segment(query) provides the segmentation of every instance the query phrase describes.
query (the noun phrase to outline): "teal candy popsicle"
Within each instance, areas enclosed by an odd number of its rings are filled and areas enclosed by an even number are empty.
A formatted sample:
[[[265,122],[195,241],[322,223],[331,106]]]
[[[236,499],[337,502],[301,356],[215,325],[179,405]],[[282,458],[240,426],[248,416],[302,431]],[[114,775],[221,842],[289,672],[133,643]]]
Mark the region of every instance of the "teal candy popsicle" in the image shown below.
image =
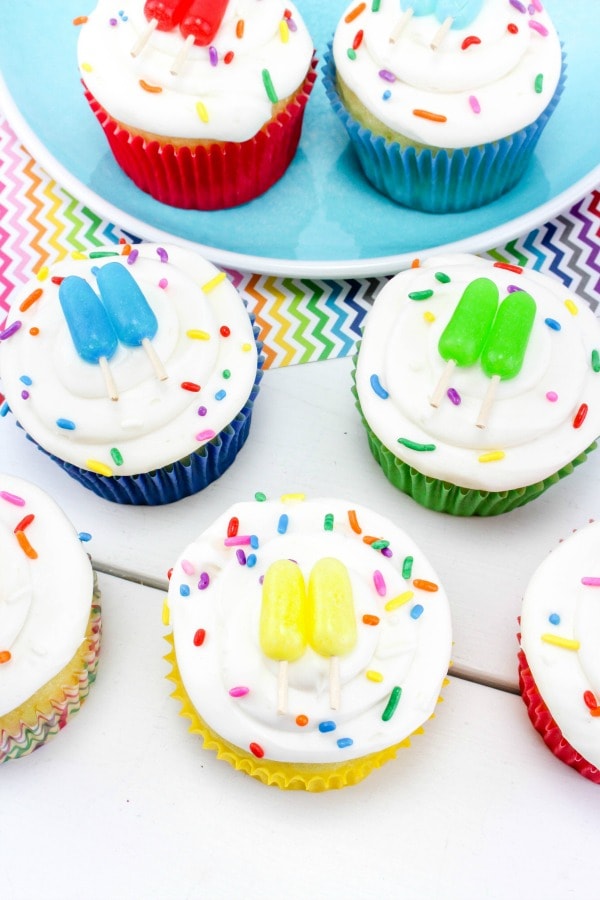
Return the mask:
[[[435,407],[439,405],[452,373],[454,366],[467,367],[475,364],[480,357],[491,329],[498,308],[499,294],[496,284],[490,279],[483,277],[474,280],[467,285],[449,321],[443,331],[438,342],[438,351],[447,364],[440,378],[430,401],[431,405]]]

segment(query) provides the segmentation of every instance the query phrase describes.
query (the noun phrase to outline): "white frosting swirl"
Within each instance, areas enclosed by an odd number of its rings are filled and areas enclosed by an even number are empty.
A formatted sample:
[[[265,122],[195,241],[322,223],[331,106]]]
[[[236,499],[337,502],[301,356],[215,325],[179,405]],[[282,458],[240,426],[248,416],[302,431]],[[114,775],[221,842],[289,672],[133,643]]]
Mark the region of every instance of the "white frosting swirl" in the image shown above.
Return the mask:
[[[478,16],[465,28],[450,29],[435,50],[430,46],[441,25],[436,15],[413,16],[392,41],[403,15],[398,0],[382,0],[377,12],[373,12],[370,2],[359,15],[346,22],[346,17],[361,4],[353,2],[339,21],[334,37],[333,54],[339,76],[371,114],[393,131],[417,143],[446,148],[470,147],[503,138],[534,122],[550,102],[558,83],[562,66],[560,42],[549,16],[540,4],[523,4],[524,14],[507,0],[487,0]],[[444,119],[440,121],[415,115],[414,110],[426,111]],[[353,59],[352,49],[359,31],[364,34]]]
[[[419,267],[398,274],[382,288],[368,316],[357,361],[356,382],[361,409],[372,431],[392,453],[424,474],[468,488],[501,491],[532,484],[559,470],[592,444],[600,432],[600,373],[594,370],[591,354],[600,352],[600,324],[587,305],[575,298],[560,281],[530,270],[511,271],[472,255],[429,258]],[[492,280],[498,285],[500,303],[509,293],[509,287],[517,287],[533,296],[537,309],[523,364],[518,376],[500,382],[484,429],[476,426],[479,412],[490,382],[477,361],[473,366],[454,368],[450,385],[460,396],[460,405],[455,406],[446,395],[436,409],[429,402],[446,364],[438,350],[438,340],[468,284],[481,276]],[[398,442],[402,438],[436,449],[415,451]],[[589,408],[579,428],[573,424],[583,403]],[[376,376],[387,397],[373,388],[372,376]],[[411,299],[408,294],[419,294],[433,292],[428,299]],[[488,461],[487,453],[503,454]],[[436,277],[440,272],[447,282]]]
[[[600,717],[591,715],[590,707],[584,699],[584,693],[589,692],[600,707],[600,662],[598,654],[600,635],[600,524],[596,522],[571,535],[556,548],[539,567],[529,582],[524,596],[521,620],[521,644],[538,691],[565,738],[587,761],[600,769]],[[549,639],[565,640],[566,644],[549,643]],[[583,584],[581,579],[590,579],[592,583]]]
[[[260,745],[267,759],[308,763],[343,762],[395,745],[416,730],[434,711],[450,659],[451,631],[449,603],[432,567],[415,544],[401,529],[371,510],[338,500],[325,499],[306,501],[293,497],[276,501],[236,504],[185,549],[173,568],[169,590],[169,604],[177,661],[185,688],[199,714],[213,730],[246,752],[251,742]],[[356,647],[340,659],[341,705],[335,712],[330,708],[328,686],[329,661],[309,647],[301,658],[288,664],[289,693],[286,714],[277,714],[277,663],[264,656],[259,643],[259,623],[262,595],[261,578],[273,561],[290,558],[297,562],[307,583],[314,562],[326,556],[338,558],[348,569],[352,585],[358,635]],[[255,535],[258,547],[241,546],[247,557],[255,555],[254,565],[240,564],[236,554],[240,547],[223,545],[231,518],[239,519],[238,535]],[[381,718],[395,686],[402,688],[398,707],[388,722]],[[390,541],[388,557],[362,540],[367,535]],[[407,602],[390,611],[385,608],[388,601],[408,591]],[[362,534],[353,531],[347,514],[354,508]],[[193,640],[199,628],[205,631],[204,642],[198,647]],[[376,591],[374,571],[382,574],[383,592]],[[208,588],[197,588],[203,572],[210,576]],[[405,558],[414,557],[410,573],[402,573]],[[287,531],[279,532],[280,516],[288,515]],[[419,587],[419,579],[436,586],[433,592]],[[231,696],[231,688],[249,688],[242,696]],[[319,723],[334,722],[333,730],[320,731]],[[365,624],[363,615],[378,617],[378,624]],[[324,524],[329,513],[334,517],[331,531]]]
[[[0,717],[21,705],[69,663],[85,636],[92,601],[93,579],[91,564],[71,524],[51,498],[40,489],[18,478],[0,475],[0,658],[4,660],[0,665]],[[37,555],[34,559],[20,545],[15,534],[15,527],[28,515],[35,517],[23,529],[28,545]]]
[[[170,245],[141,244],[133,248],[138,258],[129,266],[118,246],[100,248],[92,253],[116,253],[96,258],[66,258],[44,273],[47,277],[25,286],[13,301],[7,327],[20,320],[22,327],[0,345],[0,369],[6,398],[18,421],[40,446],[57,457],[87,470],[106,465],[112,474],[133,475],[147,472],[187,457],[221,431],[245,405],[254,384],[257,367],[257,350],[250,318],[237,291],[223,273],[195,253]],[[117,261],[125,266],[141,288],[159,323],[152,344],[169,377],[160,381],[144,348],[120,345],[108,364],[119,393],[119,401],[110,400],[100,366],[85,361],[78,356],[58,299],[59,286],[51,278],[79,274],[96,290],[95,268]],[[19,307],[38,288],[42,288],[42,296],[23,312]],[[198,391],[184,387],[198,385]]]
[[[275,94],[280,101],[288,98],[302,85],[311,64],[313,44],[298,10],[290,3],[279,0],[231,0],[220,28],[212,44],[219,62],[211,62],[211,48],[192,45],[177,75],[170,71],[184,43],[179,28],[172,31],[155,30],[145,47],[134,58],[130,53],[149,25],[143,13],[144,0],[128,0],[119,6],[112,0],[100,0],[81,29],[78,46],[78,58],[81,77],[93,95],[112,117],[130,127],[157,135],[185,139],[208,139],[239,142],[252,138],[273,116],[273,102],[265,88],[262,71],[268,71]],[[238,24],[241,20],[244,32],[239,37]],[[231,62],[224,62],[228,53],[234,53]],[[143,89],[142,82],[155,90]]]

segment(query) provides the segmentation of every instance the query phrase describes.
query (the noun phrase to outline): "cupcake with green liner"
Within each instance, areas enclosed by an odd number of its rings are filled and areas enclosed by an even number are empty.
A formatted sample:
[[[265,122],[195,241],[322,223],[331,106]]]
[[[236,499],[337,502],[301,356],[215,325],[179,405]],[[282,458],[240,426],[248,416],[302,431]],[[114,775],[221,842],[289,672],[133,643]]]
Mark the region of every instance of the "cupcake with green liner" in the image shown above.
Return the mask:
[[[556,279],[512,265],[459,254],[431,258],[391,279],[380,292],[367,318],[355,361],[353,390],[372,453],[391,483],[428,508],[457,515],[492,515],[507,512],[532,500],[586,459],[600,433],[600,323],[588,307]]]
[[[225,273],[194,252],[177,246],[148,244],[103,247],[86,254],[75,254],[42,271],[15,296],[0,342],[0,373],[7,403],[22,428],[34,442],[83,485],[113,502],[154,505],[171,502],[199,491],[216,479],[232,464],[248,436],[254,402],[262,373],[262,360],[255,329],[243,301]]]
[[[378,190],[403,206],[438,213],[464,211],[489,203],[514,187],[524,174],[542,132],[557,106],[565,81],[565,66],[561,43],[550,18],[539,1],[526,5],[515,0],[478,0],[468,3],[452,0],[352,3],[339,21],[324,67],[324,82],[329,99],[346,130],[366,178]]]
[[[72,525],[50,497],[39,488],[21,479],[0,474],[0,658],[0,763],[25,756],[38,749],[61,730],[81,708],[95,679],[100,647],[101,626],[99,594],[91,564]]]
[[[354,785],[406,747],[435,712],[451,659],[451,624],[448,600],[430,563],[402,528],[372,510],[338,499],[306,499],[300,494],[290,494],[273,501],[256,494],[256,501],[236,503],[184,549],[171,572],[168,601],[170,679],[175,685],[174,695],[193,733],[234,768],[281,789],[317,792]]]

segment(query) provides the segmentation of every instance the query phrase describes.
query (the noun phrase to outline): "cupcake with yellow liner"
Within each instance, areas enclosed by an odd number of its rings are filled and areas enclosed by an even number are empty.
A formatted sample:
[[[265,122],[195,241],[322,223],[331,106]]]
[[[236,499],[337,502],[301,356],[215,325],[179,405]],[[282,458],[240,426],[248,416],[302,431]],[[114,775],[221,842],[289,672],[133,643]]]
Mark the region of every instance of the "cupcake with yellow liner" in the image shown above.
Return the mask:
[[[459,254],[431,258],[391,279],[380,291],[368,316],[355,361],[354,393],[372,453],[390,482],[426,507],[457,515],[495,515],[514,509],[534,499],[585,460],[600,433],[600,323],[587,305],[567,290],[560,280],[518,266]]]
[[[0,762],[24,756],[40,747],[63,728],[80,709],[96,676],[101,630],[99,594],[90,562],[71,524],[51,498],[36,486],[17,478],[0,474]]]
[[[296,7],[282,0],[237,0],[231,3],[226,0],[127,0],[116,15],[113,0],[100,0],[81,26],[78,44],[79,68],[87,99],[107,139],[117,163],[139,188],[158,200],[180,208],[211,210],[241,205],[265,192],[284,174],[294,156],[300,138],[304,112],[315,78],[312,40]]]
[[[270,502],[258,494],[255,502],[236,503],[182,552],[171,573],[168,600],[170,678],[176,685],[174,693],[191,728],[218,757],[268,785],[317,792],[357,783],[377,767],[393,758],[434,714],[450,662],[451,627],[448,600],[430,564],[406,533],[387,519],[363,507],[333,499],[306,500],[295,493]]]
[[[524,175],[540,137],[558,103],[566,77],[561,44],[549,15],[540,2],[527,4],[512,0],[389,0],[385,2],[352,2],[339,20],[324,71],[324,82],[332,106],[345,128],[365,176],[377,190],[406,207],[438,213],[461,211],[483,206],[513,188]]]

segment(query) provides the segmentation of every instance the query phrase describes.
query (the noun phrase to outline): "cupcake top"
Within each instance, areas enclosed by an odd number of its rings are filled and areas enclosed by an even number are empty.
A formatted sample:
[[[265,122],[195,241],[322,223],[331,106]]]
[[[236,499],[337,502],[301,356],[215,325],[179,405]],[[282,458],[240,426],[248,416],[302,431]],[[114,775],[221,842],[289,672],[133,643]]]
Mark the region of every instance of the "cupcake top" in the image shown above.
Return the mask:
[[[176,656],[182,680],[194,707],[210,728],[235,746],[262,758],[284,762],[323,763],[347,761],[395,745],[419,728],[434,711],[449,663],[452,638],[448,600],[431,565],[407,535],[389,520],[365,508],[334,499],[305,500],[301,495],[288,495],[277,501],[239,503],[232,507],[185,549],[172,570],[168,599]],[[282,665],[286,669],[283,696],[277,686]]]
[[[294,5],[283,0],[197,0],[190,2],[127,0],[118,6],[111,0],[100,0],[79,31],[78,56],[80,74],[88,89],[111,116],[129,128],[173,138],[240,142],[251,138],[272,118],[274,104],[289,97],[301,86],[310,67],[314,46],[301,17]],[[203,19],[217,28],[203,30],[196,19]],[[152,20],[160,22],[147,38]]]
[[[7,401],[20,424],[42,448],[62,460],[103,475],[129,475],[149,472],[186,457],[216,436],[242,410],[254,385],[257,369],[257,351],[252,324],[240,296],[223,272],[191,251],[168,245],[142,244],[133,248],[108,247],[59,261],[51,270],[45,269],[14,298],[0,344],[0,372]]]
[[[33,485],[20,479],[0,474],[0,717],[18,707],[67,665],[84,639],[92,603],[93,579],[91,564],[70,522],[47,494]]]
[[[512,0],[380,0],[374,3],[352,2],[339,22],[332,46],[338,76],[370,114],[393,131],[418,144],[448,148],[470,147],[506,137],[534,122],[550,102],[559,81],[562,64],[561,46],[553,24],[539,0],[529,3]]]
[[[596,522],[573,534],[550,553],[531,578],[524,596],[521,620],[521,644],[538,691],[566,740],[590,763],[600,770],[600,663],[596,638],[600,631],[600,523]]]
[[[600,431],[600,324],[586,304],[576,298],[559,280],[508,264],[458,254],[433,258],[392,278],[380,292],[367,318],[356,367],[356,388],[361,410],[372,431],[394,455],[423,474],[467,488],[501,492],[535,483],[555,473],[592,445]]]

